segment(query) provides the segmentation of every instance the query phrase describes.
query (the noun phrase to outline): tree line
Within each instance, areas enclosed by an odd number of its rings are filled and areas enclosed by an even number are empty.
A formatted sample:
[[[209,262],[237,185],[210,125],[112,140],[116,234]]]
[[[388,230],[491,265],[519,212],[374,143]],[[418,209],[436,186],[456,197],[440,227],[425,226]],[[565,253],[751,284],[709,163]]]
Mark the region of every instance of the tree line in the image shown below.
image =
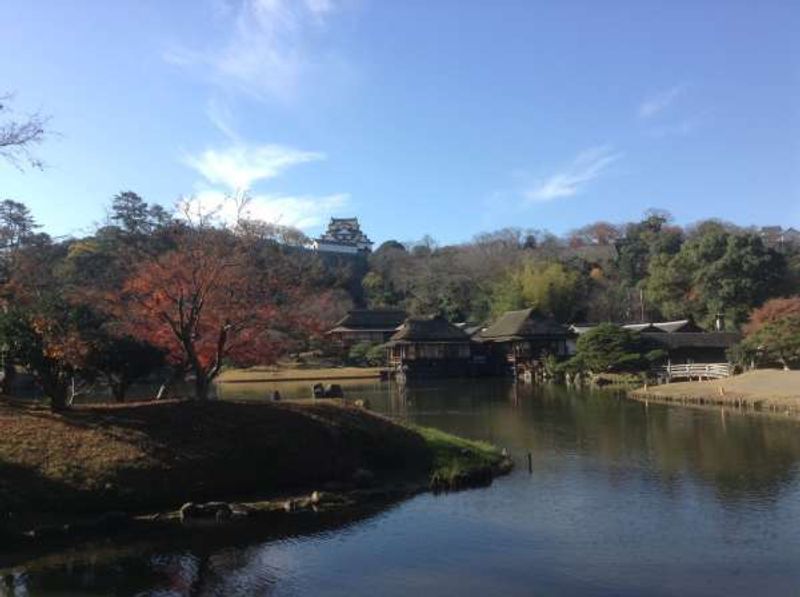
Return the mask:
[[[733,330],[745,325],[752,310],[771,298],[788,296],[800,293],[800,246],[768,247],[758,230],[742,228],[722,221],[708,220],[685,228],[674,225],[666,212],[652,210],[641,221],[618,225],[598,221],[560,238],[547,232],[510,228],[480,235],[464,245],[438,246],[430,237],[414,243],[385,242],[369,258],[369,269],[362,281],[367,305],[402,307],[413,313],[439,313],[454,321],[467,321],[480,324],[505,311],[533,307],[563,323],[649,321],[692,317],[700,325],[711,327],[720,314]]]
[[[182,380],[191,380],[195,397],[204,399],[223,367],[271,364],[287,354],[324,346],[323,332],[350,307],[401,307],[413,314],[441,314],[452,320],[481,324],[508,310],[531,307],[561,322],[614,322],[691,317],[708,328],[722,314],[734,330],[744,326],[754,338],[741,346],[749,356],[765,348],[764,337],[785,337],[773,360],[785,364],[799,358],[792,352],[797,333],[775,314],[786,311],[791,323],[797,315],[791,308],[776,309],[770,300],[800,294],[800,250],[795,246],[769,247],[757,232],[715,220],[684,228],[673,225],[665,212],[650,212],[641,221],[618,226],[598,222],[563,237],[540,231],[508,229],[477,235],[471,242],[441,247],[430,237],[409,244],[389,240],[364,259],[332,258],[303,248],[309,241],[300,231],[242,217],[228,226],[209,214],[194,213],[187,202],[175,214],[128,191],[112,198],[106,222],[84,238],[54,239],[42,232],[26,206],[10,199],[0,202],[0,346],[4,368],[3,391],[10,392],[17,366],[29,371],[56,409],[66,408],[75,396],[101,382],[119,402],[138,379],[158,377],[165,395]]]
[[[312,253],[292,251],[281,241],[287,231],[275,226],[241,219],[234,225],[225,225],[208,215],[195,219],[187,209],[178,217],[129,191],[113,197],[108,222],[84,238],[54,239],[41,231],[26,206],[11,200],[0,201],[0,337],[4,374],[4,393],[10,392],[17,366],[31,373],[56,410],[67,408],[76,395],[102,381],[120,402],[133,382],[149,376],[160,375],[163,393],[185,378],[193,381],[195,398],[206,399],[212,383],[226,365],[246,366],[271,363],[287,352],[310,346],[349,302],[337,276],[327,271]]]

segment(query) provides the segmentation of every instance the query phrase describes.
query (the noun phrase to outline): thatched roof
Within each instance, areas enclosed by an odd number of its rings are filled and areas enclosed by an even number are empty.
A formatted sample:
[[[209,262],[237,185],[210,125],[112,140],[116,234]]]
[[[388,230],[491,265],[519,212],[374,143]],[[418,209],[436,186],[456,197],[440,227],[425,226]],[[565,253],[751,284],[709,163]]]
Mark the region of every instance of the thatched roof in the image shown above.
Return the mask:
[[[741,335],[734,332],[687,332],[683,333],[643,332],[642,337],[665,349],[694,348],[719,348],[726,349],[732,346],[741,340]]]
[[[415,343],[421,342],[440,343],[466,343],[471,340],[465,332],[442,317],[436,316],[432,317],[407,318],[398,331],[393,335],[388,344]]]
[[[395,309],[359,309],[349,311],[347,315],[336,324],[328,333],[355,331],[367,331],[386,332],[396,330],[403,322],[407,316],[406,311]]]
[[[569,330],[551,318],[544,317],[536,313],[534,309],[526,309],[506,312],[496,321],[480,333],[479,337],[480,341],[497,342],[531,339],[558,338],[566,338],[571,335]]]

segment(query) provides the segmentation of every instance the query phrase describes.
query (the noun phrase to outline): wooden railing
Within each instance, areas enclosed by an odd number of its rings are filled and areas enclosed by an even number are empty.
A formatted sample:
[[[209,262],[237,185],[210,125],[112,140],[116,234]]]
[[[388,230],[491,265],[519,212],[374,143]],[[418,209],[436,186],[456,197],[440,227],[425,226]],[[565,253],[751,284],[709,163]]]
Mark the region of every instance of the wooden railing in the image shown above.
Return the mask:
[[[732,375],[733,371],[733,366],[727,363],[694,363],[692,364],[672,364],[661,367],[661,373],[665,375],[668,381],[675,379],[715,379],[726,378]]]

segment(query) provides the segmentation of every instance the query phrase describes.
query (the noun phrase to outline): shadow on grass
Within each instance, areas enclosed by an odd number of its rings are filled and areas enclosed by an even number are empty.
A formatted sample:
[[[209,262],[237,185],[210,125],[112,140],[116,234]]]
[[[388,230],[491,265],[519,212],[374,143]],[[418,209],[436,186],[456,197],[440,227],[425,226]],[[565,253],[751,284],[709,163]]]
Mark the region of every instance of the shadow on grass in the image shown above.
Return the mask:
[[[429,470],[431,456],[424,441],[415,433],[384,418],[358,409],[328,404],[258,403],[172,401],[115,406],[86,406],[56,415],[34,409],[2,412],[15,435],[24,439],[30,448],[22,452],[0,439],[0,462],[9,467],[19,466],[18,481],[8,489],[16,506],[29,511],[48,511],[56,501],[61,512],[131,511],[178,506],[185,502],[269,494],[296,488],[318,489],[324,483],[348,481],[360,469],[370,470],[379,481],[392,476],[423,474]],[[23,472],[30,467],[28,478]]]

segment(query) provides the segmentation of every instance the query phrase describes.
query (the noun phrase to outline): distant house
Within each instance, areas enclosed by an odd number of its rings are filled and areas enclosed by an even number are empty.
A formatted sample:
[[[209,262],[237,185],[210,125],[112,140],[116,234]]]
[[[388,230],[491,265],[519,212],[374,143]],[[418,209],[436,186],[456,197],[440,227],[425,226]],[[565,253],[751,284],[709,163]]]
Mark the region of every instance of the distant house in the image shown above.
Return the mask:
[[[437,316],[422,318],[408,318],[387,343],[388,359],[390,366],[408,378],[417,378],[463,376],[471,373],[471,362],[472,354],[470,338],[465,332],[442,317]]]
[[[527,368],[540,361],[543,356],[549,354],[559,357],[568,356],[568,341],[573,335],[571,331],[551,318],[541,316],[533,308],[506,312],[496,321],[480,332],[475,338],[484,348],[487,358],[494,362],[498,367]]]
[[[788,245],[795,245],[800,244],[800,232],[793,228],[784,229],[780,226],[765,226],[760,229],[759,233],[765,245],[769,247],[781,249]]]
[[[365,342],[370,343],[384,343],[395,333],[408,316],[404,310],[392,309],[359,309],[349,311],[346,316],[342,319],[326,334],[330,340],[343,348],[348,348],[356,344]]]
[[[709,332],[700,327],[690,318],[675,321],[623,324],[619,326],[638,333],[649,343],[652,348],[665,350],[667,354],[666,361],[673,364],[696,363],[724,363],[728,361],[726,351],[741,339],[740,333],[724,332],[724,323],[718,315],[716,326],[718,331]],[[577,336],[583,335],[599,324],[574,324],[569,327]]]
[[[331,218],[326,232],[318,238],[313,240],[311,245],[314,250],[323,252],[355,255],[361,253],[370,253],[373,245],[372,241],[362,232],[357,218]]]
[[[641,336],[648,341],[655,348],[662,349],[667,352],[667,362],[673,364],[696,363],[724,363],[728,362],[726,351],[741,340],[741,335],[734,332],[684,332],[680,333],[642,332]]]

